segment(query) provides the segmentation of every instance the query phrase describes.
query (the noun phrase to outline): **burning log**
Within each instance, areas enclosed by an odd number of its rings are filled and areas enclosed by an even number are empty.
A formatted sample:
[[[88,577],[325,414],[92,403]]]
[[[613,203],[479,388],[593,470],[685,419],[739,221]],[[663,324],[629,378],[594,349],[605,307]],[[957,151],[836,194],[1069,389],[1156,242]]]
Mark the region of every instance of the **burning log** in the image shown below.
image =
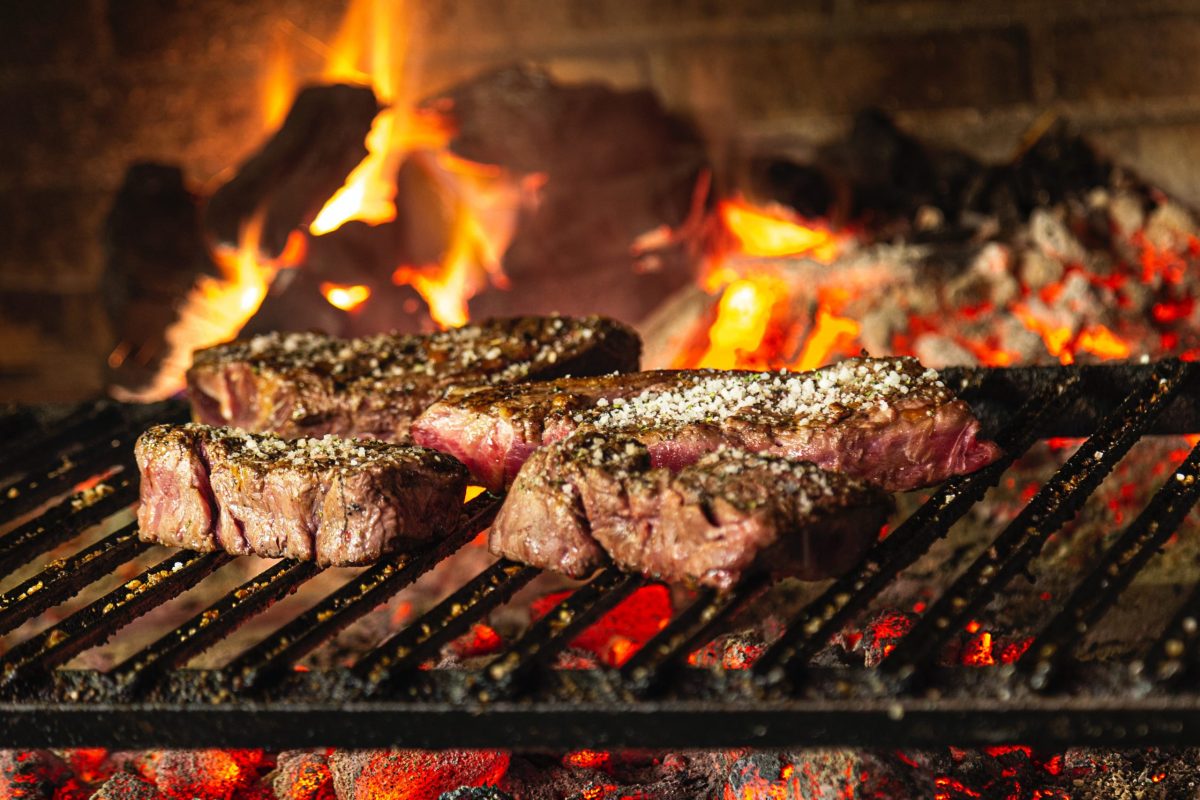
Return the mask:
[[[370,800],[385,796],[392,800],[435,800],[440,794],[457,789],[465,784],[473,786],[494,785],[504,777],[509,765],[509,755],[501,751],[477,750],[452,750],[435,752],[419,750],[384,750],[350,751],[337,750],[330,759],[333,784],[339,800]]]
[[[137,391],[152,382],[168,350],[166,331],[176,320],[176,307],[191,290],[200,275],[216,277],[219,272],[207,252],[199,220],[199,198],[188,190],[179,167],[141,162],[130,167],[115,198],[106,223],[105,236],[107,259],[102,283],[104,306],[118,343],[108,361],[107,381],[126,390]]]
[[[380,107],[370,87],[335,84],[302,89],[278,132],[254,155],[239,167],[234,178],[217,190],[208,203],[205,214],[205,227],[219,245],[237,247],[245,226],[258,213],[264,214],[259,249],[273,259],[282,254],[291,232],[312,221],[358,163],[367,155],[365,140]]]
[[[655,270],[635,271],[631,249],[636,237],[662,226],[680,226],[691,210],[695,185],[708,163],[704,145],[692,126],[666,111],[649,91],[618,91],[601,84],[559,85],[542,72],[513,67],[482,75],[425,102],[424,108],[450,114],[457,126],[449,148],[458,156],[539,179],[536,208],[523,216],[504,257],[504,270],[524,313],[544,313],[555,309],[567,314],[604,313],[634,322],[646,316],[659,301],[693,280],[688,259],[666,260]],[[493,292],[478,295],[471,304],[472,315],[494,315],[510,310],[508,295]]]

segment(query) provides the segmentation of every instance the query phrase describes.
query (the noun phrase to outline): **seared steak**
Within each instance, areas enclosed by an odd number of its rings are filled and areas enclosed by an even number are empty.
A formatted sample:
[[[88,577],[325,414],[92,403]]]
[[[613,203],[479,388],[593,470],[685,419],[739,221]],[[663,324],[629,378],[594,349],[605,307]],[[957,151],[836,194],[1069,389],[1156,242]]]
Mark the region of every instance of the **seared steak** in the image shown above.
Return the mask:
[[[200,551],[225,550],[233,554],[315,560],[324,565],[355,565],[369,563],[390,552],[411,548],[454,525],[462,511],[467,471],[450,457],[424,448],[365,440],[345,440],[330,436],[287,441],[277,437],[191,423],[153,426],[139,438],[134,452],[142,476],[138,520],[142,540]]]
[[[811,461],[823,468],[867,480],[890,490],[908,490],[941,482],[952,475],[974,471],[998,458],[997,445],[978,438],[979,426],[967,405],[953,396],[934,372],[910,358],[856,358],[806,373],[731,371],[664,371],[593,378],[569,378],[537,384],[496,387],[455,393],[430,408],[412,424],[414,442],[450,453],[467,465],[477,480],[495,491],[510,483],[532,450],[583,429],[631,436],[648,445],[654,465],[678,470],[723,446]]]
[[[347,340],[311,333],[268,334],[196,351],[187,379],[195,420],[212,425],[226,425],[293,438],[328,434],[406,442],[411,420],[451,388],[490,385],[571,375],[595,375],[638,368],[641,342],[631,329],[606,318],[523,317],[495,320],[424,336],[386,334]]]
[[[676,472],[652,466],[651,451],[635,439],[585,432],[537,451],[520,472],[491,530],[490,547],[495,554],[579,578],[586,576],[609,557],[622,568],[666,580],[730,589],[748,572],[765,571],[817,580],[839,574],[854,564],[875,540],[892,506],[890,497],[879,489],[843,475],[827,472],[811,463],[732,449],[717,450]]]

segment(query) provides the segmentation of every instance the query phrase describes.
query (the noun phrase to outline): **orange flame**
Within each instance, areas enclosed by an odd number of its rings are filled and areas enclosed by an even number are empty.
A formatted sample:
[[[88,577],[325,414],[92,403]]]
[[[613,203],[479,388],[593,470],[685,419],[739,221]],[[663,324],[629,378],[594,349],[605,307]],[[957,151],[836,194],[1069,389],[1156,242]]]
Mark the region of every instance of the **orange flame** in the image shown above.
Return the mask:
[[[119,400],[144,402],[167,397],[183,388],[193,351],[231,340],[260,307],[276,271],[290,263],[266,261],[259,255],[259,244],[263,218],[259,213],[243,226],[237,250],[218,250],[214,255],[223,277],[215,278],[206,275],[199,277],[179,309],[177,320],[164,334],[169,349],[152,384],[144,389],[135,392],[115,387],[112,394]],[[285,254],[294,248],[285,248]]]
[[[369,287],[362,285],[345,285],[327,282],[322,282],[319,287],[322,294],[331,305],[345,311],[353,311],[362,305],[372,295]]]
[[[860,324],[852,318],[837,316],[824,305],[820,305],[817,311],[811,331],[795,367],[801,371],[815,369],[825,364],[830,355],[842,348],[847,343],[855,340],[861,328]]]
[[[354,0],[329,55],[324,77],[328,80],[370,83],[387,107],[376,118],[366,140],[368,154],[316,216],[308,228],[315,236],[330,233],[352,219],[378,225],[396,219],[394,176],[407,153],[444,150],[452,132],[445,118],[437,114],[412,112],[407,101],[414,73],[409,42],[413,30],[411,16],[403,0]],[[506,186],[511,182],[504,172],[442,154],[437,160],[443,192],[450,198],[454,220],[445,254],[438,265],[399,265],[392,276],[396,284],[411,284],[427,303],[432,318],[443,327],[461,326],[468,321],[467,300],[489,283],[505,286],[499,260],[512,234],[518,204],[511,192],[494,188],[497,179]]]
[[[773,205],[762,209],[756,208],[742,201],[722,201],[718,207],[718,212],[725,227],[737,241],[739,251],[745,255],[767,257],[806,256],[823,263],[829,263],[836,259],[841,249],[839,238],[824,226],[800,220],[781,206]]]
[[[716,213],[724,236],[716,242],[723,249],[710,257],[700,283],[707,292],[720,293],[715,318],[709,329],[707,347],[698,354],[685,355],[679,365],[718,368],[775,368],[789,366],[817,366],[858,337],[858,323],[837,313],[850,295],[824,290],[820,291],[810,330],[805,340],[795,346],[795,364],[783,351],[793,334],[795,309],[812,305],[811,289],[790,278],[785,268],[776,269],[755,259],[802,258],[827,264],[839,256],[847,238],[818,223],[805,222],[778,205],[758,208],[739,199],[719,202]]]
[[[717,307],[717,317],[709,331],[709,348],[697,363],[700,368],[730,369],[738,365],[740,356],[757,351],[767,330],[775,305],[783,296],[783,288],[778,281],[765,276],[736,279],[725,288]]]

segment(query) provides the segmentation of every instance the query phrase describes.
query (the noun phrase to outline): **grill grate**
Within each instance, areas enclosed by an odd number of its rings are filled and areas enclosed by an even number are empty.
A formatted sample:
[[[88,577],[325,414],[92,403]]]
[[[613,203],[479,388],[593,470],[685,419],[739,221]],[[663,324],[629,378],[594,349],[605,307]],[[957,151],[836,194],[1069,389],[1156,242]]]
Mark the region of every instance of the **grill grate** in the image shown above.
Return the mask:
[[[562,670],[550,666],[575,637],[647,580],[606,568],[559,603],[480,670],[424,670],[420,666],[535,579],[539,571],[501,559],[347,668],[296,672],[297,661],[469,543],[493,519],[501,499],[485,493],[469,503],[465,521],[432,548],[363,570],[218,669],[188,669],[189,663],[280,600],[323,574],[313,564],[280,561],[104,672],[60,667],[231,563],[229,555],[172,552],[139,542],[134,524],[119,524],[137,495],[130,445],[149,422],[184,418],[179,403],[137,408],[98,402],[48,424],[30,409],[1,412],[0,487],[0,567],[13,572],[106,521],[114,531],[49,564],[0,596],[0,635],[12,633],[119,569],[134,568],[145,556],[166,556],[81,608],[21,639],[0,657],[0,730],[9,746],[536,746],[962,745],[1020,741],[1035,745],[1200,744],[1200,696],[1192,682],[1200,667],[1200,588],[1187,597],[1142,659],[1082,661],[1075,652],[1082,634],[1097,625],[1175,531],[1200,496],[1200,445],[1189,454],[1132,522],[1114,537],[1062,603],[1048,611],[1029,649],[1015,665],[975,668],[939,666],[939,656],[969,618],[999,601],[1012,578],[1027,571],[1050,537],[1072,518],[1132,446],[1146,434],[1200,431],[1200,373],[1174,360],[1142,365],[946,371],[943,376],[967,398],[1006,452],[1000,463],[942,485],[855,568],[801,607],[749,671],[689,668],[687,656],[716,637],[768,588],[765,579],[751,579],[726,596],[703,590],[620,669]],[[1040,437],[1081,435],[1090,437],[931,605],[878,668],[819,666],[813,660],[832,638],[855,620],[961,520]]]

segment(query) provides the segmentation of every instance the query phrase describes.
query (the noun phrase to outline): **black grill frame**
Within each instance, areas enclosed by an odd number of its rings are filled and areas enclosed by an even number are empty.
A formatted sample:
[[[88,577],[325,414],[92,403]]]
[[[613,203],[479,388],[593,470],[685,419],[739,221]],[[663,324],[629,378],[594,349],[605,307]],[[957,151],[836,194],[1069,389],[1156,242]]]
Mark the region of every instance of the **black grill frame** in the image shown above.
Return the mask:
[[[281,561],[106,673],[56,668],[233,560],[228,555],[172,552],[163,562],[0,656],[0,741],[11,747],[502,747],[963,746],[1018,742],[1038,746],[1200,745],[1200,697],[1193,680],[1200,671],[1200,585],[1175,613],[1162,638],[1139,660],[1081,662],[1072,654],[1077,628],[1100,620],[1200,498],[1200,446],[1196,447],[1044,624],[1028,652],[1013,666],[949,668],[936,665],[936,656],[969,615],[992,600],[1040,551],[1047,537],[1071,519],[1132,444],[1147,434],[1200,432],[1200,369],[1175,359],[1152,363],[943,371],[946,382],[968,400],[1007,453],[1000,463],[947,483],[861,561],[791,619],[783,636],[747,671],[704,670],[686,666],[686,655],[718,634],[733,614],[765,588],[762,580],[750,580],[726,596],[705,590],[620,670],[554,670],[546,667],[577,633],[647,580],[606,568],[573,593],[480,671],[418,669],[419,665],[530,581],[538,571],[501,560],[348,669],[297,673],[296,661],[466,544],[490,523],[502,499],[486,493],[469,503],[466,520],[431,549],[372,566],[218,670],[186,669],[189,660],[320,572],[313,564]],[[0,488],[0,519],[11,520],[62,494],[84,478],[122,469],[104,481],[108,489],[68,496],[0,538],[0,568],[28,562],[132,504],[137,495],[131,443],[150,422],[184,419],[182,403],[127,407],[104,401],[81,408],[49,427],[30,426],[28,409],[0,415],[0,430],[19,432],[0,445],[0,474],[27,473]],[[817,668],[809,663],[816,652],[952,527],[1038,438],[1085,435],[1089,438],[970,567],[935,601],[879,668]],[[0,595],[0,633],[7,632],[148,549],[131,524]]]

